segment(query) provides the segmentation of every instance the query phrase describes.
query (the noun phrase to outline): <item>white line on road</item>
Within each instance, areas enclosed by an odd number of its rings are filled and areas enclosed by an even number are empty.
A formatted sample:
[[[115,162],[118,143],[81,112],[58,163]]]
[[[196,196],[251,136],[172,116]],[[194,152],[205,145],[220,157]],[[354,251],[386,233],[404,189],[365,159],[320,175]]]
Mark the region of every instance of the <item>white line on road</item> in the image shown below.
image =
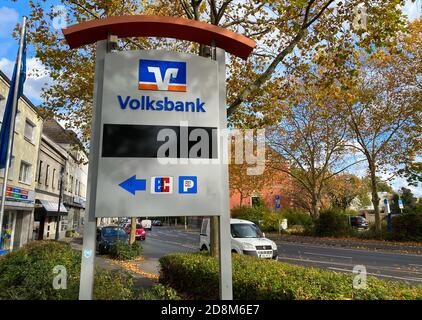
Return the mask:
[[[279,240],[276,241],[277,247],[282,248],[283,245],[295,247],[299,246],[301,247],[312,248],[329,249],[341,251],[348,251],[362,254],[369,253],[382,256],[396,255],[413,257],[417,257],[421,258],[422,254],[412,254],[408,253],[396,252],[380,251],[372,249],[367,249],[361,248],[363,249],[350,248],[340,247],[332,245],[323,245],[307,244],[294,242]]]
[[[352,257],[347,256],[335,255],[323,254],[308,252],[303,252],[304,254],[311,255],[323,256],[330,257],[339,258],[348,259],[352,259]]]
[[[418,282],[422,282],[422,278],[416,278],[400,277],[389,275],[380,274],[376,273],[369,273],[367,272],[368,275],[372,275],[382,277],[392,278],[401,280],[414,281]],[[351,270],[339,268],[332,267],[328,267],[328,269],[338,271],[342,271],[352,273],[354,272]]]
[[[279,256],[278,259],[280,261],[286,260],[299,261],[305,263],[310,263],[321,264],[339,266],[349,267],[353,268],[356,264],[347,263],[335,262],[327,261],[315,260],[305,259],[301,258],[301,259],[297,258],[285,257]],[[405,270],[401,269],[397,269],[393,267],[374,266],[372,265],[365,265],[368,269],[371,268],[371,269],[387,271],[401,273],[411,273],[419,275],[422,275],[422,273],[417,271]],[[315,266],[313,267],[317,267],[319,266]]]

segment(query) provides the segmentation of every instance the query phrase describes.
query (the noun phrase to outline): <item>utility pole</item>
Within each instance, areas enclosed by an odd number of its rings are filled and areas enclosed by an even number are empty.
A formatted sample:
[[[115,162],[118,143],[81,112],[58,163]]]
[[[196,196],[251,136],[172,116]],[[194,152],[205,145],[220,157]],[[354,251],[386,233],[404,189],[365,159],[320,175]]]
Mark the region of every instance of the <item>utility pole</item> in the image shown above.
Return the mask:
[[[60,208],[62,200],[63,192],[63,185],[64,171],[64,167],[62,167],[60,173],[60,181],[59,192],[58,207],[57,212],[56,227],[55,240],[59,240],[60,226]]]

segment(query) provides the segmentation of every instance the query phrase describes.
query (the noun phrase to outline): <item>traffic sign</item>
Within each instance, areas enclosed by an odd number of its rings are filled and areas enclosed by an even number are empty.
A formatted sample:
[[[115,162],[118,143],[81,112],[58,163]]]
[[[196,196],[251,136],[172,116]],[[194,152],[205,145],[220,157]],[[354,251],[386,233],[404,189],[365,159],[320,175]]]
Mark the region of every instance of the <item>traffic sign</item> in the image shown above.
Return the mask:
[[[398,199],[398,203],[399,209],[404,209],[404,207],[402,199]]]

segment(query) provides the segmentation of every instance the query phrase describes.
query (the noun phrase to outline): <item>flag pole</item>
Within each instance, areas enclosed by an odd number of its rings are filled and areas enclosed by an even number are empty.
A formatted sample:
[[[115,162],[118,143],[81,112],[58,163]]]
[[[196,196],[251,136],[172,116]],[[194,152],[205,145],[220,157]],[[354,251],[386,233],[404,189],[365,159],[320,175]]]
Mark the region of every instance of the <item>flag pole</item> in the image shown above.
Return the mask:
[[[11,122],[8,145],[7,150],[6,162],[4,170],[4,175],[2,191],[1,195],[0,216],[0,244],[3,244],[2,236],[3,232],[3,219],[5,206],[7,185],[8,177],[9,174],[10,158],[12,151],[12,143],[14,135],[15,117],[17,109],[18,99],[19,81],[22,62],[23,46],[26,24],[27,17],[25,15],[23,18],[20,36],[19,48],[18,52],[16,73],[14,87],[12,106],[12,115]]]

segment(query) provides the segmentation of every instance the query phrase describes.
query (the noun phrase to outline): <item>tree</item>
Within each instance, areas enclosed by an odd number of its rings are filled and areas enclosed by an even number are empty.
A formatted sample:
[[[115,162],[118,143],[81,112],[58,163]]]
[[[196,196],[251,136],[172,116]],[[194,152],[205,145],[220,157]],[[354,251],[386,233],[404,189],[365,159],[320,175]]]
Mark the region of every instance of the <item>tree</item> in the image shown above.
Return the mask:
[[[230,0],[214,1],[194,0],[190,1],[182,0],[177,1],[169,0],[153,1],[143,0],[111,1],[60,0],[66,11],[60,10],[52,6],[48,7],[45,0],[30,0],[31,13],[29,18],[28,39],[34,46],[36,53],[54,82],[50,87],[43,89],[44,111],[46,115],[58,117],[66,122],[68,126],[78,130],[85,142],[89,141],[92,106],[93,77],[95,56],[95,49],[93,45],[76,50],[68,50],[60,30],[60,21],[65,21],[69,24],[116,15],[133,14],[161,15],[174,16],[203,21],[240,32],[256,40],[260,45],[247,63],[231,57],[228,66],[228,112],[233,123],[250,125],[257,120],[251,113],[261,109],[263,112],[271,110],[259,99],[267,94],[271,97],[273,85],[284,75],[280,73],[280,65],[293,68],[298,60],[312,56],[312,51],[322,49],[332,42],[342,42],[338,47],[342,52],[350,50],[350,39],[359,39],[361,45],[367,47],[377,43],[383,43],[388,36],[400,29],[402,22],[401,13],[395,8],[399,4],[403,4],[405,0],[368,0],[366,37],[360,37],[364,32],[358,28],[344,28],[345,24],[351,25],[360,17],[356,9],[361,0],[337,1],[331,0],[247,0],[240,2]],[[159,48],[187,52],[201,52],[203,48],[191,43],[161,39],[133,38],[135,39],[120,39],[118,50],[149,49]],[[344,34],[339,38],[339,29]]]
[[[367,193],[369,189],[362,181],[360,178],[355,175],[347,173],[343,173],[333,177],[327,184],[326,190],[325,192],[329,199],[332,207],[339,208],[346,210],[350,205],[354,199],[358,198],[362,200]]]
[[[382,47],[372,54],[359,57],[361,66],[359,70],[360,74],[354,86],[348,90],[349,100],[345,102],[344,114],[348,117],[353,147],[364,155],[367,163],[371,185],[371,190],[375,216],[376,230],[380,233],[381,225],[379,210],[379,204],[377,174],[382,170],[391,170],[397,168],[404,163],[412,163],[421,148],[421,112],[422,88],[420,80],[422,76],[422,51],[420,47],[422,43],[421,19],[410,25],[408,34],[401,34],[397,36],[397,46],[389,51]]]
[[[331,87],[322,88],[318,77],[309,74],[300,79],[292,80],[289,96],[279,102],[277,109],[281,114],[278,124],[270,128],[270,132],[268,136],[269,143],[275,151],[281,155],[282,161],[276,168],[291,176],[304,192],[303,196],[308,198],[310,202],[310,212],[314,217],[318,217],[319,207],[324,189],[331,178],[355,164],[355,162],[345,162],[345,157],[349,150],[346,147],[347,122],[341,114],[333,111],[338,109],[338,100]]]

